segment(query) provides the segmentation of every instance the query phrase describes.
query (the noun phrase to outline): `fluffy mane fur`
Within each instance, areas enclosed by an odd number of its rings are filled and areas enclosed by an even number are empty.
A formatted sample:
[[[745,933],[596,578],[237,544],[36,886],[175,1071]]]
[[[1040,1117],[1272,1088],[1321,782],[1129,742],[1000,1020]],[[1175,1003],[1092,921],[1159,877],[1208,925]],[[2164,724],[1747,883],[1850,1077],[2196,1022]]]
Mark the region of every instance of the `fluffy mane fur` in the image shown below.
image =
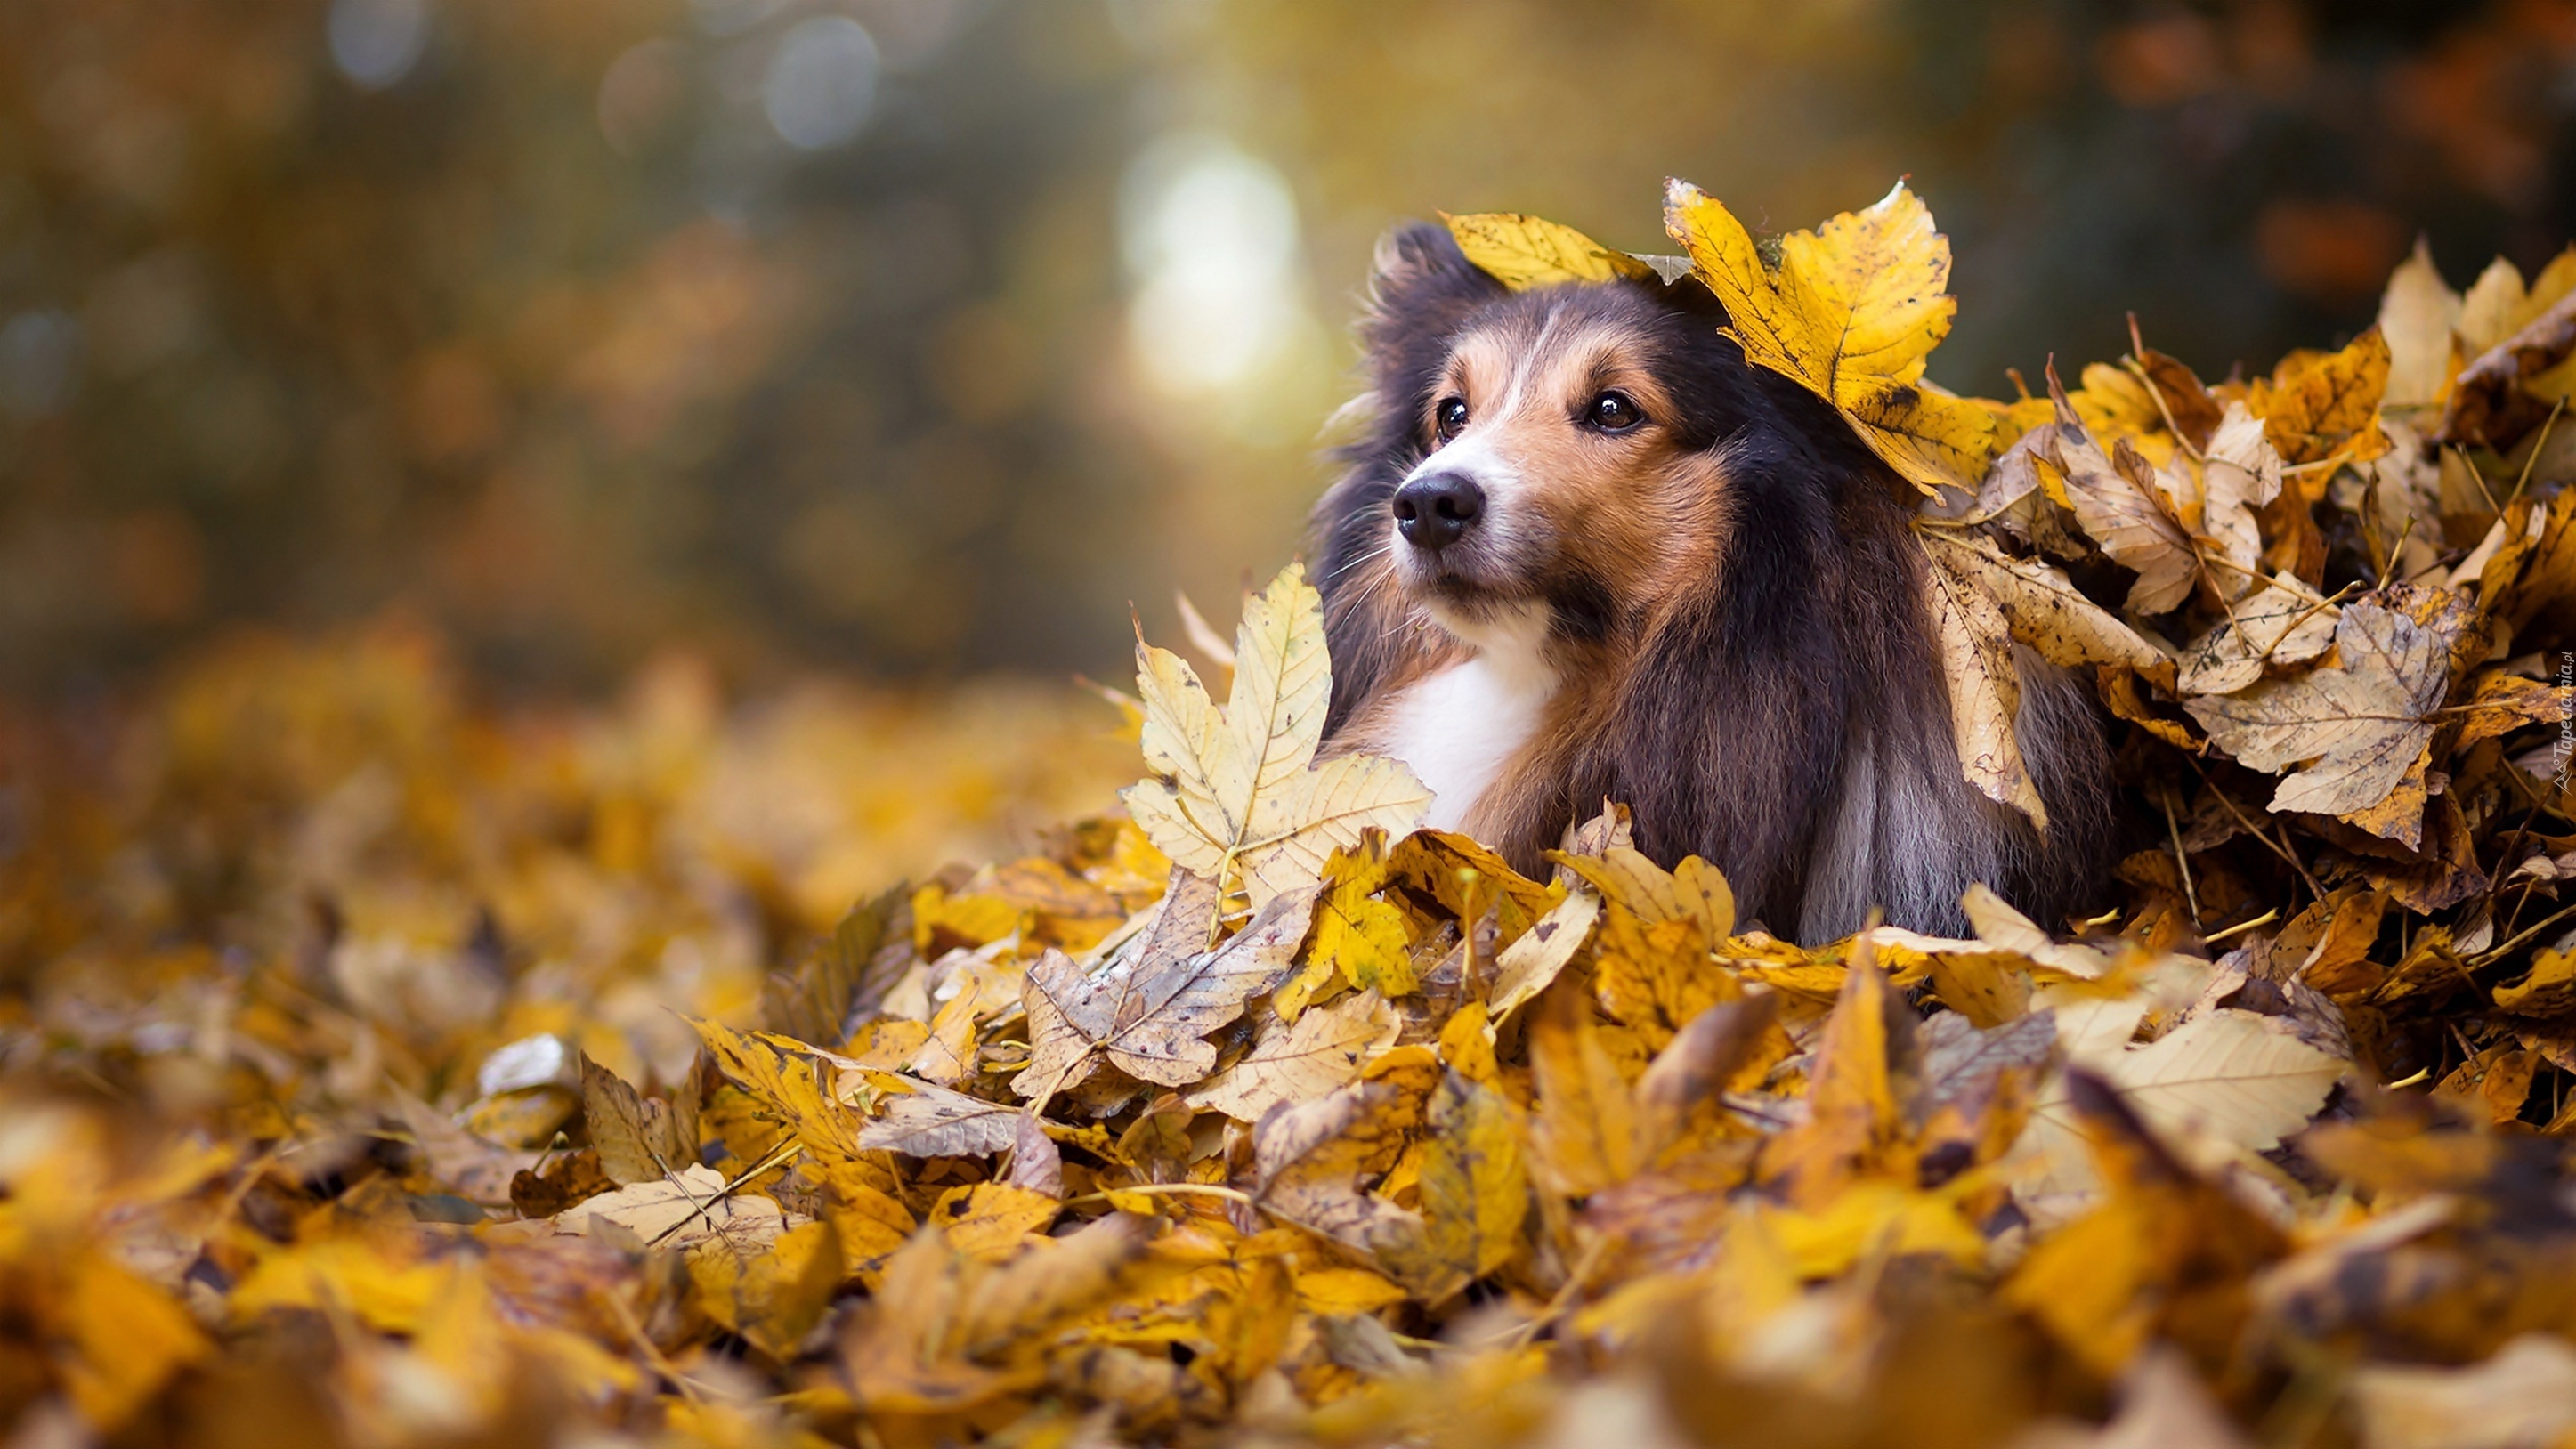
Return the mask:
[[[1956,933],[1963,890],[1981,880],[2047,925],[2084,904],[2107,845],[2106,761],[2094,707],[2081,683],[2026,655],[2020,737],[2052,819],[2046,837],[1963,781],[1951,740],[1945,678],[1919,591],[1923,563],[1899,499],[1907,491],[1826,406],[1789,380],[1750,366],[1719,332],[1725,312],[1699,284],[1612,283],[1509,292],[1468,263],[1443,229],[1416,224],[1385,239],[1358,334],[1366,356],[1365,436],[1344,453],[1349,469],[1317,506],[1314,542],[1336,676],[1327,737],[1338,748],[1385,748],[1399,698],[1487,648],[1486,628],[1539,628],[1550,683],[1533,723],[1466,817],[1472,829],[1531,870],[1571,823],[1612,799],[1633,807],[1638,847],[1664,865],[1697,853],[1725,870],[1744,918],[1811,942],[1858,928],[1874,905],[1900,926]],[[1465,337],[1499,349],[1539,347],[1580,327],[1614,337],[1652,378],[1665,436],[1655,489],[1555,501],[1553,544],[1521,565],[1519,602],[1431,595],[1397,568],[1392,497],[1443,440],[1433,418]]]

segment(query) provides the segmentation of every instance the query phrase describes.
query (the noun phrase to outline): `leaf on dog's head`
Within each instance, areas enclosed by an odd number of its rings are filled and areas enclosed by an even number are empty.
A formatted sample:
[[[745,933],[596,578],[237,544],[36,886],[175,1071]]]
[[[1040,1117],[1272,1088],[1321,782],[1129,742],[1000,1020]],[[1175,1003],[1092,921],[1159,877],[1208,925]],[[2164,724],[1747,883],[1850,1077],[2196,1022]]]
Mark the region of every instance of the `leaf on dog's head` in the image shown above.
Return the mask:
[[[1652,266],[1626,253],[1603,246],[1568,226],[1520,213],[1484,213],[1460,215],[1440,214],[1468,261],[1514,291],[1570,283],[1599,283],[1621,278],[1643,280],[1658,275]]]
[[[1724,304],[1748,361],[1794,378],[1840,410],[1866,443],[1905,479],[1930,494],[1944,484],[1973,489],[1996,453],[1997,422],[1991,409],[1932,389],[1922,380],[1928,354],[1948,332],[1957,303],[1946,291],[1951,255],[1926,206],[1901,182],[1876,205],[1782,237],[1778,267],[1768,265],[1750,232],[1719,202],[1685,181],[1667,182],[1666,228],[1687,250],[1698,274]]]
[[[1237,875],[1255,910],[1283,891],[1314,880],[1330,850],[1354,845],[1372,825],[1398,836],[1418,823],[1431,795],[1404,764],[1379,757],[1346,754],[1313,767],[1331,691],[1320,596],[1293,562],[1265,590],[1248,601],[1238,635],[1234,684],[1226,707],[1216,706],[1186,660],[1138,640],[1139,692],[1144,704],[1143,749],[1150,776],[1120,797],[1154,845],[1187,870],[1229,886]]]

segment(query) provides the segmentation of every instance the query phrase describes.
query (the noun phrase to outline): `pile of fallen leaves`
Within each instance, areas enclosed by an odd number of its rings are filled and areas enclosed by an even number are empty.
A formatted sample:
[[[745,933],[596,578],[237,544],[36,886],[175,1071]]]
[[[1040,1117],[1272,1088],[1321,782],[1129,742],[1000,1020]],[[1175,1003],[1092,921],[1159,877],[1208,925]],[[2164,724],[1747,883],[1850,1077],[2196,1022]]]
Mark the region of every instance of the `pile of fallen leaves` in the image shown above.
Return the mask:
[[[33,1433],[123,1441],[1109,1443],[2336,1445],[2437,1449],[2576,1441],[2576,802],[2568,777],[2576,654],[2576,427],[2557,418],[2576,373],[2576,251],[2529,282],[2500,261],[2460,296],[2419,253],[2361,339],[2214,386],[2145,346],[2011,403],[1948,396],[1921,375],[1950,318],[1946,246],[1909,193],[1771,244],[1681,186],[1667,214],[1687,257],[1633,258],[1531,217],[1453,218],[1469,256],[1511,285],[1694,273],[1725,300],[1749,357],[1814,387],[1913,485],[1967,779],[2036,815],[2012,723],[2025,654],[2087,671],[2113,718],[2129,853],[2097,919],[2034,923],[1979,889],[1965,940],[1891,928],[1803,947],[1740,918],[1716,869],[1646,860],[1613,801],[1529,879],[1468,838],[1413,829],[1427,797],[1393,761],[1318,754],[1329,676],[1316,593],[1293,567],[1248,602],[1234,643],[1193,630],[1225,704],[1181,657],[1143,644],[1132,718],[1147,770],[1115,817],[1053,831],[1036,854],[869,895],[822,933],[815,910],[920,796],[990,763],[985,792],[1061,783],[1066,736],[1015,749],[939,715],[850,733],[893,813],[815,806],[834,778],[771,724],[725,722],[667,680],[615,715],[533,728],[463,710],[392,650],[321,651],[210,670],[155,700],[147,761],[13,774],[1,895],[0,1402]]]

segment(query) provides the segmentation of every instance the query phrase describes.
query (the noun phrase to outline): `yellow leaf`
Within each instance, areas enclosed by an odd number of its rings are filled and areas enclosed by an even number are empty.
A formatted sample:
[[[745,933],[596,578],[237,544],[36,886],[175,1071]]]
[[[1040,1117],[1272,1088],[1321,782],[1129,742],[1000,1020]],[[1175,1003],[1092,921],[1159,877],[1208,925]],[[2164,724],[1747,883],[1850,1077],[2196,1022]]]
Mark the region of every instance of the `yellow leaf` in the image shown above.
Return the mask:
[[[1442,1026],[1438,1039],[1438,1049],[1443,1063],[1469,1081],[1489,1085],[1496,1083],[1499,1068],[1490,1036],[1487,1014],[1483,1004],[1471,1000],[1465,1004]]]
[[[1458,215],[1440,214],[1468,261],[1514,291],[1568,283],[1599,283],[1621,278],[1643,280],[1654,276],[1653,267],[1627,254],[1604,247],[1570,227],[1519,213],[1485,213]]]
[[[1021,1358],[1043,1342],[1048,1329],[1100,1303],[1119,1286],[1122,1272],[1145,1252],[1148,1218],[1119,1213],[1087,1224],[1060,1238],[1030,1237],[1017,1241],[1008,1256],[986,1258],[999,1267],[971,1277],[959,1313],[945,1334],[963,1355],[989,1359],[1017,1346]],[[956,1229],[950,1228],[951,1244],[957,1246]]]
[[[2248,387],[2247,406],[2263,421],[2267,436],[2285,461],[2291,464],[2319,463],[2333,457],[2361,463],[2385,453],[2390,443],[2378,423],[2378,410],[2390,376],[2390,344],[2375,326],[2338,352],[2296,351],[2281,362],[2270,379],[2257,379]]]
[[[2019,744],[2014,721],[2020,704],[2020,685],[2010,628],[1993,592],[1975,578],[1954,570],[1955,550],[1932,547],[1924,530],[1925,565],[1921,573],[1925,605],[1933,621],[1948,688],[1954,749],[1964,778],[1989,798],[2018,810],[2044,831],[2047,812]]]
[[[1334,852],[1323,865],[1325,892],[1318,906],[1310,962],[1330,962],[1353,987],[1393,997],[1412,993],[1416,984],[1411,927],[1403,909],[1375,896],[1388,882],[1383,835],[1370,835],[1355,847]]]
[[[2090,601],[2059,568],[2041,559],[2015,559],[2001,553],[1987,539],[1958,531],[1926,527],[1916,531],[1934,557],[1954,575],[1972,581],[1997,603],[2014,639],[2063,666],[2117,664],[2150,671],[2165,663],[2164,656],[2121,620]]]
[[[1192,873],[1230,884],[1237,874],[1256,909],[1284,889],[1313,880],[1330,850],[1355,844],[1369,826],[1399,834],[1416,824],[1430,797],[1406,766],[1380,757],[1347,754],[1311,769],[1331,689],[1320,597],[1293,563],[1245,607],[1229,704],[1218,710],[1187,662],[1138,640],[1139,688],[1147,714],[1141,741],[1150,777],[1121,794],[1131,814],[1158,848]]]
[[[697,1163],[700,1143],[698,1097],[694,1075],[664,1099],[643,1099],[632,1086],[583,1054],[579,1059],[585,1125],[606,1177],[621,1186],[662,1177],[680,1166]]]
[[[2033,1315],[2099,1375],[2113,1374],[2135,1354],[2153,1322],[2154,1303],[2141,1291],[2153,1274],[2154,1225],[2143,1202],[2126,1194],[2115,1194],[2109,1202],[2040,1240],[2000,1291],[2005,1299]]]
[[[1767,268],[1749,232],[1723,205],[1686,181],[1667,184],[1666,228],[1689,252],[1695,271],[1724,304],[1748,360],[1796,379],[1842,412],[1867,444],[1903,477],[1928,493],[1944,485],[1973,489],[1996,451],[1997,425],[1992,409],[1929,390],[1921,381],[1928,354],[1948,332],[1957,303],[1946,292],[1950,260],[1947,241],[1935,229],[1929,211],[1902,183],[1864,212],[1840,214],[1815,231],[1784,236],[1778,271]]]
[[[1183,1093],[1182,1101],[1190,1107],[1218,1111],[1245,1123],[1256,1122],[1273,1104],[1314,1099],[1350,1081],[1370,1057],[1394,1045],[1400,1026],[1397,1015],[1379,993],[1366,992],[1351,994],[1300,1014],[1292,1024],[1275,1018],[1264,1022],[1251,1050],[1228,1067]]]
[[[1545,990],[1585,945],[1605,910],[1602,898],[1590,889],[1573,891],[1544,914],[1528,930],[1497,954],[1497,976],[1488,1005],[1487,1036],[1491,1039],[1500,1027],[1519,1007]]]
[[[855,1146],[862,1150],[886,1150],[915,1157],[980,1156],[1008,1150],[1016,1141],[1019,1112],[1012,1106],[975,1097],[894,1073],[868,1072],[864,1078],[876,1092],[875,1115],[857,1130]]]
[[[212,1345],[186,1310],[166,1293],[94,1250],[74,1258],[63,1285],[63,1326],[70,1351],[63,1366],[72,1399],[92,1428],[111,1432],[120,1428],[181,1368],[205,1355]]]
[[[792,1227],[764,1246],[746,1249],[720,1237],[710,1240],[688,1256],[688,1267],[702,1304],[712,1318],[776,1360],[787,1361],[818,1321],[844,1274],[843,1250],[832,1222],[825,1218]]]
[[[1524,1249],[1521,1231],[1529,1200],[1518,1114],[1498,1092],[1449,1071],[1432,1092],[1426,1113],[1429,1132],[1419,1167],[1418,1201],[1424,1229],[1419,1250],[1389,1255],[1389,1264],[1428,1302],[1435,1302],[1513,1261]]]
[[[1793,1203],[1814,1212],[1859,1174],[1877,1167],[1898,1145],[1901,1110],[1895,1096],[1891,1057],[1900,1033],[1911,1035],[1914,1014],[1873,963],[1863,958],[1850,965],[1844,986],[1815,1049],[1806,1119],[1764,1145],[1762,1177],[1785,1181]]]
[[[2499,1009],[2518,1016],[2536,1018],[2563,1016],[2576,1009],[2576,950],[2542,949],[2534,954],[2530,970],[2519,978],[2497,986],[2491,994]]]
[[[845,1276],[857,1276],[872,1282],[883,1262],[901,1248],[916,1226],[912,1213],[885,1189],[883,1173],[858,1159],[832,1161],[823,1165],[824,1214],[833,1226],[842,1253]]]
[[[2230,604],[2227,618],[2185,648],[2175,686],[2183,694],[2228,694],[2257,683],[2271,666],[2289,666],[2314,658],[2332,644],[2340,610],[2308,597],[2311,592],[2286,573],[2277,575],[2255,592]]]
[[[630,1233],[645,1243],[685,1247],[719,1236],[737,1244],[765,1243],[788,1228],[778,1202],[746,1191],[726,1192],[726,1179],[709,1168],[694,1163],[667,1178],[642,1182],[585,1199],[559,1213],[553,1220],[558,1231],[589,1236],[618,1232]]]
[[[2378,316],[2378,328],[2390,349],[2390,364],[2383,404],[2392,408],[2443,403],[2462,361],[2454,334],[2463,310],[2463,299],[2445,283],[2433,261],[2427,239],[2419,237],[2412,254],[2393,271],[2385,287]]]
[[[936,955],[954,947],[974,948],[1023,931],[1029,923],[1029,913],[1018,903],[992,895],[976,894],[953,895],[935,883],[916,890],[912,903],[916,943],[926,955]]]
[[[1540,1180],[1559,1196],[1580,1197],[1602,1191],[1632,1177],[1646,1159],[1645,1131],[1629,1087],[1600,1040],[1588,1000],[1567,990],[1552,998],[1553,1006],[1531,1025],[1529,1048],[1537,1098],[1532,1129],[1533,1166]]]
[[[1056,1090],[1067,1054],[1093,1053],[1135,1078],[1168,1086],[1189,1086],[1213,1070],[1219,1052],[1205,1035],[1239,1017],[1250,999],[1273,990],[1288,973],[1291,956],[1306,936],[1316,897],[1312,886],[1273,895],[1244,929],[1216,949],[1209,949],[1204,934],[1215,904],[1214,888],[1203,883],[1176,888],[1173,900],[1187,896],[1203,902],[1209,913],[1185,916],[1169,909],[1136,958],[1094,975],[1052,947],[1027,973],[1025,1002],[1030,1013],[1033,1047],[1031,1066],[1014,1079],[1014,1089],[1034,1098]]]
[[[929,1225],[940,1229],[953,1250],[969,1258],[992,1262],[1007,1257],[1032,1235],[1043,1232],[1062,1209],[1057,1198],[1008,1184],[987,1182],[949,1189],[940,1196],[924,1220]]]
[[[1369,1063],[1358,1079],[1319,1098],[1283,1106],[1265,1114],[1252,1133],[1258,1200],[1274,1215],[1366,1252],[1420,1230],[1409,1214],[1361,1188],[1361,1183],[1391,1169],[1422,1120],[1423,1103],[1442,1077],[1436,1056],[1425,1047],[1400,1047]]]
[[[1422,828],[1398,840],[1386,856],[1389,877],[1437,902],[1441,908],[1462,922],[1478,920],[1490,909],[1497,910],[1501,939],[1507,948],[1556,900],[1547,887],[1520,875],[1500,855],[1462,835]]]
[[[2057,471],[2067,503],[2083,530],[2109,558],[2137,574],[2126,601],[2129,609],[2142,614],[2163,614],[2181,605],[2189,596],[2201,569],[2189,535],[2165,504],[2152,464],[2123,436],[2108,454],[2077,416],[2051,368],[2048,380],[2057,418],[2048,442],[2047,460]]]
[[[1304,1270],[1295,1275],[1296,1294],[1299,1306],[1309,1313],[1328,1316],[1367,1313],[1406,1301],[1406,1291],[1379,1273],[1364,1269],[1335,1267]]]
[[[1983,1263],[1987,1244],[1949,1195],[1912,1190],[1889,1181],[1860,1182],[1826,1200],[1816,1212],[1778,1208],[1766,1214],[1769,1228],[1804,1278],[1821,1278],[1842,1274],[1864,1257],[1879,1254],[1936,1253],[1966,1267]]]
[[[311,1308],[350,1313],[371,1327],[390,1332],[416,1332],[448,1279],[443,1266],[422,1262],[396,1244],[367,1237],[351,1236],[316,1240],[264,1256],[229,1296],[235,1317],[246,1320],[274,1307]]]
[[[689,1020],[713,1057],[718,1070],[758,1101],[771,1118],[792,1132],[806,1147],[823,1154],[848,1155],[858,1150],[856,1117],[833,1096],[829,1083],[831,1068],[808,1045],[761,1033],[739,1033],[712,1021]]]

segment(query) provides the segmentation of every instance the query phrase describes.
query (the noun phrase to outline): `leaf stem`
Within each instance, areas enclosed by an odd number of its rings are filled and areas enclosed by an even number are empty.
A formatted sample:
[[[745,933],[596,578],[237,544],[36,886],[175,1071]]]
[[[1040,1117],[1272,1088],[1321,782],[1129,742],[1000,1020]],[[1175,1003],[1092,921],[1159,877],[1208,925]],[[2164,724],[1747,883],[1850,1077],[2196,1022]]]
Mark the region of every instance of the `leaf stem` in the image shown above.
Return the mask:
[[[703,1203],[688,1197],[694,1211],[678,1220],[647,1241],[647,1247],[657,1245],[693,1220],[705,1217],[712,1206],[727,1199],[753,1180],[782,1164],[801,1148],[801,1142],[792,1135],[756,1164],[722,1186]],[[677,1177],[670,1179],[686,1199],[688,1194],[685,1186]],[[711,1229],[715,1226],[710,1218],[707,1223]]]
[[[2178,827],[2171,790],[2160,791],[2161,801],[2168,825],[2171,843],[2195,929],[2200,930],[2203,924],[2195,887]]]
[[[1097,1191],[1062,1200],[1064,1206],[1110,1201],[1113,1194],[1200,1196],[1215,1198],[1257,1208],[1259,1204],[1252,1196],[1238,1189],[1212,1184],[1173,1183],[1169,1184],[1141,1184]]]
[[[2533,939],[2550,927],[2576,913],[2576,905],[2571,905],[2556,912],[2517,934],[2500,945],[2478,956],[2472,964],[2480,967],[2490,964]]]
[[[2214,944],[2255,929],[2279,919],[2281,911],[2276,907],[2268,910],[2260,916],[2203,936],[2204,944]]]
[[[2507,508],[2522,496],[2542,451],[2546,445],[2553,427],[2566,406],[2567,399],[2563,395],[2553,407],[2549,416],[2544,422],[2530,455],[2526,460],[2514,489],[2505,501]]]

